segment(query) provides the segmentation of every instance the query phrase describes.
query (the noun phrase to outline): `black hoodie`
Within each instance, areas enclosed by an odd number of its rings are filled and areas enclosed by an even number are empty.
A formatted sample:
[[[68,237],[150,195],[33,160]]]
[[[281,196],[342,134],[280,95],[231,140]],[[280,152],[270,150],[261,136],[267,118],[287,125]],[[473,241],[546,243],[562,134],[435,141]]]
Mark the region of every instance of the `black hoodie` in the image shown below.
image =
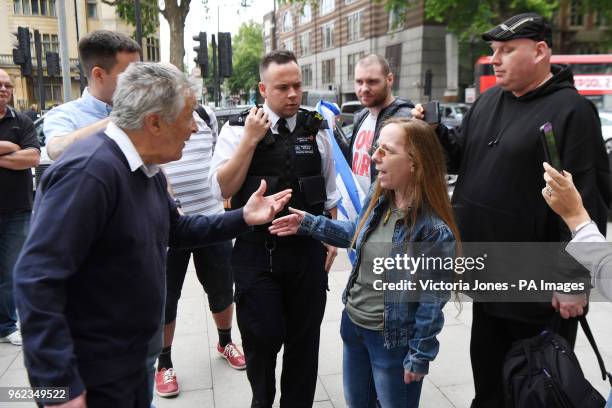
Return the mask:
[[[542,163],[544,159],[544,152],[539,138],[540,126],[546,122],[551,122],[563,168],[571,173],[587,210],[601,232],[605,234],[610,192],[609,166],[602,138],[600,122],[596,108],[590,101],[579,95],[574,87],[572,71],[566,66],[552,66],[553,77],[536,89],[518,98],[497,86],[482,94],[465,117],[458,133],[447,131],[442,125],[437,132],[448,156],[449,172],[458,172],[459,178],[452,200],[463,241],[479,242],[550,242],[569,241],[572,235],[560,218],[549,209],[541,194],[544,184]]]

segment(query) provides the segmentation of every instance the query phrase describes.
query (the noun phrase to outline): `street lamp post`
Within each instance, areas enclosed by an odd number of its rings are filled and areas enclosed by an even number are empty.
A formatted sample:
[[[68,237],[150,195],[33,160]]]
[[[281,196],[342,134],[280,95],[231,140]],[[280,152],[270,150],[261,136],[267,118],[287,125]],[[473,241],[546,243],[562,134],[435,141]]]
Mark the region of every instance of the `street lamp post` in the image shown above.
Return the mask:
[[[58,28],[60,52],[60,56],[62,72],[63,88],[63,98],[64,102],[68,102],[72,100],[70,64],[68,46],[67,23],[65,4],[65,0],[57,0]]]

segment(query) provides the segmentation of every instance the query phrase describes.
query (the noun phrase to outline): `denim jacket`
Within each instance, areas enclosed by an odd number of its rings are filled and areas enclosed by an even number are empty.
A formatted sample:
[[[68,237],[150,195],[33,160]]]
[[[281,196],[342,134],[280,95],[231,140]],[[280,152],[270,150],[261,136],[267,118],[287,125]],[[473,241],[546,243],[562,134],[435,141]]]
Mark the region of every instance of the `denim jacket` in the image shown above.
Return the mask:
[[[393,291],[385,290],[384,295],[384,317],[383,330],[384,344],[386,348],[409,346],[409,352],[403,363],[405,370],[427,375],[430,361],[435,358],[439,350],[439,344],[436,337],[443,327],[444,319],[442,309],[450,296],[450,292],[421,292],[420,297],[421,301],[417,301],[405,291]],[[413,228],[407,228],[402,220],[396,222],[392,240],[389,246],[392,250],[390,257],[410,251],[410,243],[424,243],[436,256],[453,257],[455,238],[449,227],[433,213],[421,212]],[[347,248],[351,244],[356,228],[370,203],[372,189],[362,205],[362,211],[355,221],[347,221],[331,220],[323,216],[314,216],[307,213],[300,226],[298,234],[311,236],[334,246]],[[356,259],[341,300],[346,304],[349,292],[357,278],[360,266],[363,246],[367,241],[369,235],[381,220],[388,206],[385,197],[381,196],[369,216],[356,241]],[[437,270],[432,273],[437,276],[437,280],[443,279],[450,280],[450,272]],[[388,276],[395,271],[386,271],[383,280],[398,280]]]

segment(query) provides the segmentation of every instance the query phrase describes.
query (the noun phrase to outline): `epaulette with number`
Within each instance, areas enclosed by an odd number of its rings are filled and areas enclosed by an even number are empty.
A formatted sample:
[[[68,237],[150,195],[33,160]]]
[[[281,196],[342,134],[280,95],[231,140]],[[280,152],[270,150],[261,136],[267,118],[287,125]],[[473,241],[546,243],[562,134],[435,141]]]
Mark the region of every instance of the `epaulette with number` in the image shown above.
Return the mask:
[[[324,130],[329,128],[327,121],[324,118],[319,112],[300,108],[300,111],[303,115],[303,125],[307,132],[312,134],[318,132],[318,130]]]

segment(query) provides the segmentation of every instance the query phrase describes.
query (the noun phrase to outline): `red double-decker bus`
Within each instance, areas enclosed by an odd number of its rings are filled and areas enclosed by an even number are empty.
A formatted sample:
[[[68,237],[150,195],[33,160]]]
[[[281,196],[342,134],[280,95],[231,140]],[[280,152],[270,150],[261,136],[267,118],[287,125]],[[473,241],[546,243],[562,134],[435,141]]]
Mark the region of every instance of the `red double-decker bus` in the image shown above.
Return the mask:
[[[564,64],[570,66],[574,75],[574,79],[575,85],[579,93],[587,97],[593,101],[600,110],[612,110],[612,54],[594,54],[592,55],[552,55],[551,60],[551,64]],[[477,95],[496,84],[493,68],[489,57],[480,57],[475,64],[475,82]]]

